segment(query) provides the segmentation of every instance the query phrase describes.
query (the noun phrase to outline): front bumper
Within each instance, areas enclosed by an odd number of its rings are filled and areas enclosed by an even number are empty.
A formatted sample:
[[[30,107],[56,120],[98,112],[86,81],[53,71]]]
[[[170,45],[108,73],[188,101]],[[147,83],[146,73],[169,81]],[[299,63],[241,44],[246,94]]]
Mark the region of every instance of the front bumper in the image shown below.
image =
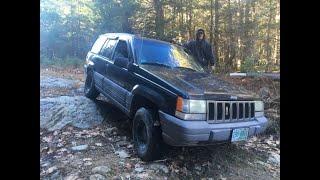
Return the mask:
[[[230,142],[232,130],[236,128],[249,128],[249,132],[248,137],[258,134],[262,132],[266,129],[267,125],[267,120],[264,116],[257,118],[253,121],[224,123],[214,124],[210,124],[205,121],[190,121],[182,120],[161,111],[159,111],[159,117],[162,129],[162,136],[164,141],[168,144],[174,146],[196,146],[213,144],[217,143]]]

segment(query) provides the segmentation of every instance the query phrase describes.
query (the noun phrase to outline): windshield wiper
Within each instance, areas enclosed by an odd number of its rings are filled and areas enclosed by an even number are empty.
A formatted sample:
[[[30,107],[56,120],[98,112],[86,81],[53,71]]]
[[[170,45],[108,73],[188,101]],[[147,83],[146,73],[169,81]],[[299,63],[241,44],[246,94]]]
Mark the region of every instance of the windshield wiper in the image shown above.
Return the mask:
[[[197,70],[191,69],[193,68],[183,67],[173,67],[179,69],[183,69],[188,70],[195,71]]]
[[[172,67],[165,64],[158,63],[154,62],[144,62],[140,64],[153,65],[160,66],[169,68],[173,68]]]

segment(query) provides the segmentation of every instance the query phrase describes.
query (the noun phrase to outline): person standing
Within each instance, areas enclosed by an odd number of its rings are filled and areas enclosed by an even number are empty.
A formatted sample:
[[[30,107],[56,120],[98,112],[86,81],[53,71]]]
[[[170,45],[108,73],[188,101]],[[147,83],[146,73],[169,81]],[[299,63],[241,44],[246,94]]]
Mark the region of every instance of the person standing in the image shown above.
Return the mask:
[[[214,71],[215,59],[212,46],[205,40],[205,31],[202,29],[198,29],[196,33],[196,40],[189,41],[189,42],[183,45],[185,48],[189,50],[194,57],[202,66],[207,72],[212,72]]]

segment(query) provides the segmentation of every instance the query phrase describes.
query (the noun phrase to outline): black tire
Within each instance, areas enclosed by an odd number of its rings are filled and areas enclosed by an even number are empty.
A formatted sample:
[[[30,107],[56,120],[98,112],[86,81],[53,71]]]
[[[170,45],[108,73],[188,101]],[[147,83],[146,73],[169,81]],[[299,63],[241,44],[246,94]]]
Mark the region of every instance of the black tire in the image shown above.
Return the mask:
[[[95,88],[93,75],[92,71],[88,71],[87,76],[85,82],[84,88],[84,92],[85,96],[91,99],[96,99],[98,97],[99,93],[97,89]]]
[[[141,109],[138,109],[135,115],[133,122],[133,138],[135,150],[136,150],[139,157],[144,161],[151,161],[156,159],[160,157],[161,134],[161,131],[160,126],[154,126],[154,122],[157,120],[155,114],[152,110],[144,108],[139,108]]]

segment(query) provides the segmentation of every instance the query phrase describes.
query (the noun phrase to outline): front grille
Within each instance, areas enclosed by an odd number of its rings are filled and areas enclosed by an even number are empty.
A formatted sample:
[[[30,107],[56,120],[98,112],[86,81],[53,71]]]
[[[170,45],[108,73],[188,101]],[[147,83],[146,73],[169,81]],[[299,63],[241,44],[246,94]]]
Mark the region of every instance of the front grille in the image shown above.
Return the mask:
[[[209,123],[230,122],[248,121],[253,120],[254,116],[255,107],[254,106],[254,102],[252,101],[208,101],[207,104],[207,120]]]

